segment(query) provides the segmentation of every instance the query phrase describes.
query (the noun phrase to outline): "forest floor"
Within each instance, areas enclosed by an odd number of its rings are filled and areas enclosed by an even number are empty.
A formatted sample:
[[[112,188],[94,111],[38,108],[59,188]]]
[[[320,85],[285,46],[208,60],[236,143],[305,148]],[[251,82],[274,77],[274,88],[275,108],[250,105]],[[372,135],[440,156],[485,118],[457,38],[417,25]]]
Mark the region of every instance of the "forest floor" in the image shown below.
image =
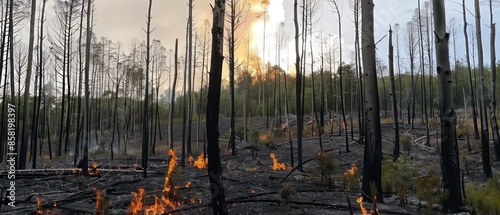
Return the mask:
[[[362,173],[364,146],[352,140],[349,131],[349,153],[345,152],[345,133],[340,134],[336,126],[332,135],[327,131],[322,136],[323,148],[328,156],[333,158],[334,167],[329,177],[321,177],[320,165],[316,157],[319,147],[319,140],[317,136],[305,136],[303,143],[303,171],[298,171],[290,165],[290,146],[285,135],[275,133],[271,139],[272,144],[253,145],[236,141],[236,156],[232,156],[224,136],[229,129],[229,120],[225,118],[220,121],[221,142],[220,140],[223,180],[228,208],[230,214],[350,214],[350,207],[355,214],[361,214],[360,205],[355,201],[361,195],[359,187],[348,187],[343,180],[343,174],[355,164]],[[96,210],[96,192],[106,192],[105,198],[112,214],[128,214],[131,207],[138,205],[153,211],[155,203],[155,196],[161,198],[167,173],[169,172],[168,149],[165,142],[167,128],[162,128],[163,140],[158,140],[156,154],[149,157],[148,178],[142,178],[140,154],[140,133],[130,140],[129,154],[118,153],[112,161],[106,153],[91,153],[92,176],[82,177],[73,167],[71,157],[40,161],[45,169],[29,170],[16,173],[15,185],[16,207],[7,206],[4,191],[8,187],[2,187],[3,204],[0,205],[0,214],[37,214],[37,209],[40,214],[94,214]],[[187,214],[211,214],[210,201],[210,187],[206,168],[200,170],[188,162],[187,166],[173,176],[176,196],[173,207],[164,208],[164,213]],[[440,165],[436,132],[437,128],[431,128],[430,144],[425,146],[425,125],[417,123],[415,129],[409,130],[401,123],[401,134],[405,133],[413,139],[409,158],[420,176],[429,175],[429,169]],[[378,210],[383,214],[417,214],[426,204],[418,199],[415,191],[407,193],[407,205],[400,205],[400,201],[396,194],[389,192],[384,194],[384,203],[377,204]],[[468,153],[466,158],[461,158],[461,168],[466,173],[463,179],[467,182],[473,180],[482,180],[479,147],[477,141],[472,143],[473,153]],[[393,142],[392,124],[382,124],[384,160],[392,160]],[[265,131],[265,118],[252,118],[250,128],[260,132]],[[177,166],[180,166],[180,134],[181,126],[175,126]],[[273,161],[269,156],[273,152],[280,163],[284,163],[285,170],[272,170]],[[193,141],[193,156],[195,160],[203,150],[203,142],[197,143]],[[133,192],[139,193],[139,188],[145,189],[141,201],[131,203],[134,198]],[[0,183],[5,186],[10,182],[3,170],[0,174]],[[464,138],[459,138],[460,152],[468,150]],[[193,127],[193,140],[196,140],[196,123]],[[294,141],[294,159],[297,164],[296,145]],[[368,210],[372,207],[372,203],[362,203]],[[353,138],[358,140],[357,131],[355,127]],[[435,214],[439,206],[434,204]],[[467,165],[463,164],[463,159],[467,159]],[[408,153],[402,148],[401,153]],[[97,200],[101,206],[103,201]],[[243,120],[238,118],[237,123]],[[434,174],[440,175],[440,171]]]

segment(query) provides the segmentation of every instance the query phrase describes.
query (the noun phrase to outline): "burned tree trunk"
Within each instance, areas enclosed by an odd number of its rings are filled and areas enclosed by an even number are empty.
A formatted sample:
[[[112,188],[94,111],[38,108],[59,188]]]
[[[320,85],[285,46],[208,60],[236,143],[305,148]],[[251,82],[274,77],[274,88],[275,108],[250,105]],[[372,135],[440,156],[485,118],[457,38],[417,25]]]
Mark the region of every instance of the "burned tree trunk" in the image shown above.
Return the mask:
[[[395,84],[394,69],[393,45],[392,42],[392,30],[390,27],[389,34],[389,72],[391,88],[392,105],[393,119],[394,139],[394,143],[393,160],[397,160],[400,154],[399,132],[398,115],[396,96]]]
[[[437,72],[439,80],[439,97],[441,124],[441,160],[443,175],[443,181],[444,189],[448,190],[449,194],[443,205],[443,212],[448,213],[455,213],[462,202],[460,182],[460,176],[459,159],[458,146],[456,134],[456,113],[453,107],[453,89],[451,72],[449,60],[449,52],[448,45],[449,35],[446,31],[446,21],[444,0],[433,0],[435,35]]]
[[[178,39],[176,39],[175,44],[174,64],[174,75],[173,84],[170,90],[171,90],[171,97],[170,106],[169,121],[168,140],[168,144],[170,144],[170,148],[173,149],[173,120],[174,110],[175,104],[174,106],[175,100],[175,90],[177,81],[178,71]]]
[[[225,200],[225,190],[222,181],[222,171],[220,158],[219,137],[219,131],[218,127],[219,119],[219,111],[221,84],[221,80],[223,63],[223,49],[225,10],[225,0],[215,0],[213,10],[212,42],[211,67],[209,77],[209,82],[207,102],[206,121],[207,138],[208,142],[207,150],[208,158],[208,173],[211,189],[212,198],[211,199],[213,214],[228,214],[227,207]]]
[[[362,54],[365,84],[365,91],[366,133],[364,152],[363,178],[362,189],[364,196],[370,198],[377,197],[377,201],[383,202],[381,181],[382,165],[381,131],[379,110],[380,110],[379,98],[377,82],[376,61],[375,56],[374,25],[373,0],[362,0],[361,9],[362,7]],[[372,191],[376,191],[376,193],[372,193]]]
[[[485,87],[484,82],[484,77],[483,52],[481,32],[481,19],[480,11],[479,0],[475,0],[476,32],[478,59],[479,81],[479,96],[480,102],[479,106],[480,112],[481,130],[480,134],[481,144],[481,153],[483,169],[483,172],[486,178],[492,177],[492,170],[490,164],[489,139],[489,128],[487,119],[486,106],[486,100],[484,90]]]
[[[145,179],[147,176],[147,169],[148,147],[148,142],[149,144],[148,135],[149,131],[148,124],[148,104],[149,74],[150,52],[150,37],[151,29],[150,31],[151,18],[151,14],[152,0],[149,0],[149,3],[147,19],[147,28],[146,33],[147,37],[146,42],[146,53],[145,86],[144,103],[143,112],[143,128],[142,133],[143,131],[142,144],[142,159],[143,175]]]

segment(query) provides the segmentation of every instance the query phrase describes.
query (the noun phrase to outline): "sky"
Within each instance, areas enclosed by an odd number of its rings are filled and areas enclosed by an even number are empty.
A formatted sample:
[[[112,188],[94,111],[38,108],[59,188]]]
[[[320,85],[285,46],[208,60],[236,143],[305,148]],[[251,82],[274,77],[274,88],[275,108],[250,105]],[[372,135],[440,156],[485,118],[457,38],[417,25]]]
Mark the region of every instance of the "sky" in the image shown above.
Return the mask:
[[[94,30],[98,37],[106,37],[114,41],[121,41],[126,47],[132,38],[145,39],[146,16],[148,1],[144,0],[96,0],[95,26]],[[153,38],[161,41],[168,50],[173,48],[175,39],[179,39],[179,47],[183,47],[188,13],[187,0],[153,0],[152,18]],[[288,64],[289,59],[294,59],[293,42],[294,27],[293,22],[293,0],[270,0],[269,11],[269,19],[266,27],[267,49],[265,58],[275,65],[274,36],[279,25],[282,21],[290,38],[289,48],[282,51],[281,64]],[[374,0],[375,6],[375,40],[377,41],[387,34],[388,27],[397,23],[403,26],[410,20],[414,10],[418,5],[417,0]],[[319,10],[314,18],[318,21],[315,30],[315,35],[333,35],[332,40],[337,40],[338,28],[331,1],[320,1]],[[350,62],[350,54],[354,48],[354,36],[352,12],[347,1],[338,0],[341,13],[343,29],[342,33],[345,61]],[[254,22],[242,27],[253,34],[252,48],[262,57],[262,47],[263,23],[253,16],[259,9],[260,0],[247,0],[250,5],[250,13],[245,22]],[[195,26],[202,28],[205,19],[212,20],[211,7],[213,0],[195,0],[194,14]],[[447,14],[447,19],[455,18],[460,30],[457,36],[457,44],[463,44],[461,6],[451,0],[446,0]],[[489,17],[488,7],[482,6],[482,24],[485,60],[489,65],[489,48],[486,48],[489,43],[489,28],[487,24]],[[387,54],[387,36],[377,45],[378,56],[385,61]],[[457,46],[460,59],[465,55],[463,46]],[[473,11],[473,0],[466,3],[469,10]],[[473,16],[468,13],[468,22],[474,24]],[[500,12],[497,7],[494,12]],[[500,20],[496,15],[495,21]],[[401,48],[403,58],[405,54]],[[318,47],[319,41],[315,41]],[[499,37],[497,32],[497,42]]]

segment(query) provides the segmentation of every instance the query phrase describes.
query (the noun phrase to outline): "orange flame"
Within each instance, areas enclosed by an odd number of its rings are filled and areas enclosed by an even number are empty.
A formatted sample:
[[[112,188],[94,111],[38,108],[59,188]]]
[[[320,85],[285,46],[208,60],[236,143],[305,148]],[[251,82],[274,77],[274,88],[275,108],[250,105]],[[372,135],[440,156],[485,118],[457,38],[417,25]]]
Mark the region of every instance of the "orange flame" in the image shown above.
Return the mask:
[[[357,200],[357,202],[360,206],[360,208],[362,212],[363,215],[368,215],[367,211],[363,206],[362,199],[363,201],[363,196],[360,196]]]
[[[36,214],[42,214],[43,212],[41,201],[38,197],[36,199],[37,203]]]
[[[152,214],[164,214],[165,212],[165,208],[163,204],[159,202],[159,200],[157,196],[155,196],[155,204],[150,206],[146,206],[146,208],[145,210],[147,215]]]
[[[356,174],[358,169],[356,165],[354,164],[356,163],[352,163],[351,168],[349,169],[344,172],[344,176],[352,175]]]
[[[143,205],[145,193],[145,191],[143,188],[139,188],[139,193],[133,192],[130,193],[134,196],[134,198],[131,202],[129,210],[129,214],[132,215],[138,215],[142,214],[143,210]]]
[[[189,188],[192,184],[192,182],[190,181],[188,181],[185,186],[187,188]]]
[[[161,198],[163,206],[165,207],[169,207],[173,209],[177,208],[182,204],[171,197],[173,197],[178,196],[177,191],[173,185],[172,180],[172,176],[174,169],[177,165],[177,158],[173,149],[169,149],[169,155],[171,158],[169,162],[169,169],[164,183],[163,194]]]
[[[205,159],[204,153],[201,153],[198,157],[196,161],[194,162],[194,166],[198,168],[199,169],[203,169],[207,167],[208,163],[208,159]]]
[[[188,159],[188,163],[189,165],[193,165],[194,159],[191,155],[190,155]]]
[[[273,164],[272,169],[276,171],[277,170],[285,170],[286,168],[284,163],[279,163],[277,158],[276,157],[274,153],[271,153],[270,156],[273,160]]]
[[[268,142],[266,141],[270,140],[271,137],[269,133],[264,133],[260,135],[259,138],[262,142]]]

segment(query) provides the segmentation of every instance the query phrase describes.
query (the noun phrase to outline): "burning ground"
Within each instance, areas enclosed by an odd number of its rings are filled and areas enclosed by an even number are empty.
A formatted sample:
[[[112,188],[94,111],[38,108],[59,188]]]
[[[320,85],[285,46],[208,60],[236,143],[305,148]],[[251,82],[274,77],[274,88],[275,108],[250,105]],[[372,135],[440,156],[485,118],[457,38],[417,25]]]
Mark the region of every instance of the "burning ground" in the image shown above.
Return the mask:
[[[142,178],[139,158],[101,159],[94,159],[90,168],[94,176],[84,177],[60,160],[45,164],[48,169],[22,172],[16,175],[17,195],[17,207],[13,209],[3,204],[0,209],[1,214],[93,214],[99,211],[101,215],[109,212],[113,214],[211,214],[210,201],[210,190],[206,167],[207,161],[201,153],[203,148],[201,143],[198,149],[194,143],[192,158],[187,159],[185,168],[180,167],[180,148],[176,145],[173,151],[163,147],[149,158],[149,178]],[[362,166],[363,146],[353,142],[350,153],[344,153],[344,137],[340,136],[325,134],[323,138],[325,153],[318,153],[319,145],[316,137],[305,137],[304,142],[304,172],[300,172],[290,166],[290,147],[283,136],[275,134],[273,138],[274,147],[268,147],[264,144],[255,146],[245,143],[237,143],[237,156],[231,156],[230,151],[226,151],[226,142],[221,139],[221,154],[223,171],[223,179],[230,214],[350,214],[349,210],[350,204],[355,214],[362,214],[362,207],[369,213],[373,204],[361,202],[359,189]],[[384,204],[377,204],[378,211],[383,214],[393,213],[402,214],[418,214],[419,201],[414,193],[408,193],[407,205],[401,207],[396,193],[387,192]],[[420,171],[426,171],[430,163],[439,164],[438,155],[432,147],[420,147],[415,145],[411,152],[416,165]],[[384,157],[388,158],[392,151],[389,126],[384,126]],[[423,130],[415,129],[412,135],[417,138],[423,136]],[[323,165],[333,159],[334,165]],[[468,164],[476,168],[475,162]],[[2,183],[6,179],[2,172]],[[252,153],[252,147],[258,149]]]

